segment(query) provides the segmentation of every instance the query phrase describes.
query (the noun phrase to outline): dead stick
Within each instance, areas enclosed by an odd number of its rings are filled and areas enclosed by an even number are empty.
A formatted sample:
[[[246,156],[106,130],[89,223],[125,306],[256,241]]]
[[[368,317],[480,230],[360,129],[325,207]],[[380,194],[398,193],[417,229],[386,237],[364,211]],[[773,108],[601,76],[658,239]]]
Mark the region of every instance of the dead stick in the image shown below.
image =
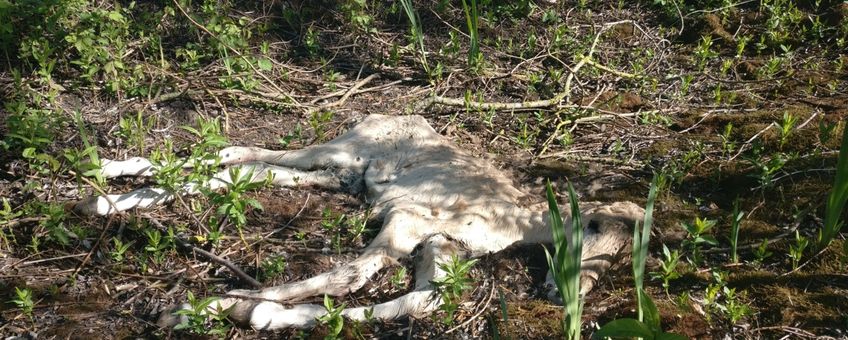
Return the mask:
[[[176,238],[176,240],[180,246],[190,249],[196,253],[200,254],[212,261],[224,266],[230,270],[239,277],[255,288],[262,288],[263,285],[240,269],[237,265],[212,253],[192,245],[180,238]],[[160,229],[168,230],[162,223],[152,216],[148,214],[144,214],[143,216]]]
[[[319,110],[326,109],[342,105],[352,95],[360,88],[378,76],[379,75],[375,73],[370,75],[363,79],[359,81],[346,91],[344,93],[340,99],[334,102],[314,108],[308,111],[308,113],[315,112]]]
[[[79,272],[87,263],[93,254],[99,247],[105,236],[106,232],[110,227],[116,215],[120,212],[115,203],[102,188],[85,177],[77,174],[73,171],[70,171],[70,173],[91,186],[104,197],[110,205],[111,209],[114,209],[117,213],[110,215],[97,240],[90,250],[72,273],[71,277],[75,277]]]

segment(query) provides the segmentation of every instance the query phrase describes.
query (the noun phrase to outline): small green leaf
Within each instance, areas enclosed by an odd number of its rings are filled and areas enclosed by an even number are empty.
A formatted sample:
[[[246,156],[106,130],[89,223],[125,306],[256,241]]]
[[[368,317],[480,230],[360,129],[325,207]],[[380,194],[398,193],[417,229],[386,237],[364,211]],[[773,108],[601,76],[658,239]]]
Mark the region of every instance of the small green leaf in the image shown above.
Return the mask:
[[[674,333],[661,333],[657,335],[656,334],[655,340],[688,340],[689,338],[685,336]]]
[[[117,22],[123,22],[124,18],[122,14],[119,12],[115,11],[111,11],[110,13],[109,11],[108,18],[111,20]]]
[[[265,71],[270,71],[273,69],[273,65],[269,59],[265,58],[261,58],[257,60],[258,67],[262,70]]]
[[[697,243],[705,243],[714,246],[718,245],[718,241],[712,236],[706,235],[696,238],[695,241]]]
[[[611,321],[606,324],[593,334],[592,339],[601,339],[607,337],[637,337],[647,339],[651,339],[654,337],[654,333],[643,323],[637,320],[628,318],[624,318]]]
[[[644,321],[645,325],[649,327],[653,333],[657,333],[661,332],[660,322],[661,320],[656,306],[648,294],[642,289],[640,293],[642,296],[641,302],[642,306]]]

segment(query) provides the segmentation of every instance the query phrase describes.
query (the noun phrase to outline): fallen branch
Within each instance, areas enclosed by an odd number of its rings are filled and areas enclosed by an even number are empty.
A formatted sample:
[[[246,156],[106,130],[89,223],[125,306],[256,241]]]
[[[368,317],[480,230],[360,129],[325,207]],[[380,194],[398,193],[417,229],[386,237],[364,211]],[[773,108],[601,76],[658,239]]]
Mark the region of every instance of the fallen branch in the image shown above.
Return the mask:
[[[379,75],[375,73],[370,75],[363,79],[358,81],[351,87],[345,91],[343,93],[340,99],[336,101],[323,105],[308,110],[307,114],[311,114],[313,112],[330,108],[340,106],[345,103],[350,96],[357,93],[358,89],[365,85],[378,76]]]
[[[543,144],[540,156],[547,150],[549,144],[559,136],[559,131],[566,125],[580,122],[580,119],[573,119],[563,120],[560,114],[564,109],[571,109],[582,108],[582,106],[571,103],[572,82],[580,69],[587,64],[601,70],[620,77],[629,78],[639,78],[639,75],[616,70],[601,64],[592,58],[602,34],[608,29],[622,23],[629,23],[629,21],[621,21],[605,25],[595,36],[592,44],[587,54],[577,58],[577,62],[566,77],[564,88],[561,92],[549,99],[538,100],[525,102],[475,102],[460,98],[445,97],[434,95],[420,101],[413,106],[413,113],[423,112],[436,104],[447,106],[464,107],[468,109],[506,111],[529,110],[552,107],[556,106],[560,110],[556,111],[556,118],[558,122],[552,134]],[[612,116],[594,116],[582,118],[585,122],[601,120],[614,117]]]

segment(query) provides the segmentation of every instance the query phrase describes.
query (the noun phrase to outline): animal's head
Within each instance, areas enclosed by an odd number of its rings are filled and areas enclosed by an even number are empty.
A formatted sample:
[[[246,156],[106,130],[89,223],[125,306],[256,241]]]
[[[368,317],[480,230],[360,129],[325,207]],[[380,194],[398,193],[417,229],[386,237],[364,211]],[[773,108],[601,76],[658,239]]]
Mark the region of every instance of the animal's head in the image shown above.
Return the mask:
[[[613,231],[612,228],[623,231],[631,231],[636,222],[643,220],[645,211],[642,207],[634,203],[627,201],[617,202],[609,204],[603,204],[595,202],[587,204],[587,208],[581,207],[584,225],[591,232],[603,233]]]

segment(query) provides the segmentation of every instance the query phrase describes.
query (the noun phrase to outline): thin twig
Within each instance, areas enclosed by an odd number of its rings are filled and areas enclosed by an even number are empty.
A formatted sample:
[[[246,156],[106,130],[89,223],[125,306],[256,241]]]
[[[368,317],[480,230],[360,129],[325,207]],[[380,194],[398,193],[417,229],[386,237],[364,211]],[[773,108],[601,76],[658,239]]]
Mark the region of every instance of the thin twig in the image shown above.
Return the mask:
[[[275,234],[290,227],[293,222],[299,217],[306,208],[310,199],[311,194],[307,193],[307,196],[304,203],[299,211],[284,225],[274,230],[252,242],[251,244],[243,246],[236,251],[241,251],[254,246],[270,237]],[[227,256],[235,251],[228,251],[223,254],[223,256]]]
[[[471,322],[475,320],[486,310],[489,305],[491,300],[493,297],[495,289],[495,284],[492,280],[492,286],[490,290],[490,294],[484,303],[482,308],[481,308],[471,317],[462,323],[446,331],[444,334],[448,334],[456,330],[465,326]]]
[[[196,253],[202,255],[212,261],[224,266],[230,270],[240,278],[255,288],[262,288],[263,285],[240,269],[237,265],[212,253],[192,245],[180,238],[176,238],[176,240],[180,246],[190,249]],[[167,230],[167,229],[162,223],[152,216],[148,214],[143,214],[144,217],[159,228]]]
[[[363,79],[357,82],[351,87],[347,90],[344,93],[340,99],[336,101],[310,109],[308,113],[316,112],[317,111],[327,109],[338,106],[344,104],[351,95],[355,94],[358,89],[368,83],[379,75],[375,73],[370,75]]]
[[[73,171],[70,171],[70,173],[89,185],[106,199],[110,206],[110,208],[115,210],[116,214],[110,214],[105,225],[103,227],[97,240],[90,250],[73,272],[71,277],[75,277],[86,264],[93,254],[98,248],[110,227],[114,219],[120,212],[118,209],[116,204],[101,187],[84,176],[77,174]]]

